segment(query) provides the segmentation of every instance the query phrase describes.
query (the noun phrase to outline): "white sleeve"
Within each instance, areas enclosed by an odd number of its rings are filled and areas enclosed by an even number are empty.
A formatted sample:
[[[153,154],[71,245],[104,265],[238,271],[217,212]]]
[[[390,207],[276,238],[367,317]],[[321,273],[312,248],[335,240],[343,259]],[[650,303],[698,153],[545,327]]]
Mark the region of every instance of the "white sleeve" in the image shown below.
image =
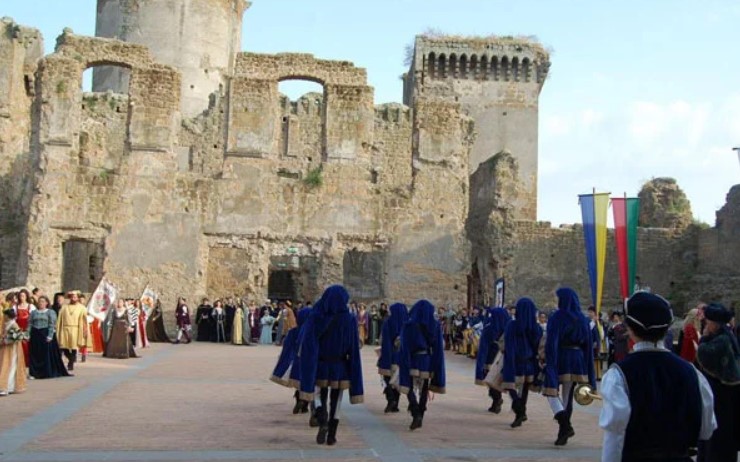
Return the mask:
[[[599,425],[604,431],[602,454],[601,462],[621,462],[626,430],[631,414],[631,408],[624,378],[619,369],[612,367],[602,377],[600,394],[603,398],[603,404],[599,419]]]
[[[714,412],[714,399],[712,390],[707,380],[702,373],[695,369],[698,377],[700,391],[702,402],[702,411],[700,432],[699,436],[699,440],[709,440],[717,427],[716,418]]]

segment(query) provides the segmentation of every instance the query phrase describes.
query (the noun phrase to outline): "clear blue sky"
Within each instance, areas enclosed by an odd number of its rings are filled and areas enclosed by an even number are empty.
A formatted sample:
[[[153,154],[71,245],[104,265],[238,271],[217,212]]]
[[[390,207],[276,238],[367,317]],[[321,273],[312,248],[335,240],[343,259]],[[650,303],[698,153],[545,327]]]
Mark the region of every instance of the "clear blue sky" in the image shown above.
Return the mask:
[[[730,148],[740,144],[740,61],[737,57],[740,2],[721,0],[627,0],[616,2],[597,1],[493,0],[378,0],[370,2],[339,0],[255,0],[244,16],[243,50],[268,53],[290,51],[312,53],[322,58],[348,60],[368,69],[369,83],[375,87],[376,103],[401,100],[404,46],[429,27],[456,34],[534,35],[554,50],[550,77],[542,92],[540,103],[540,139],[539,218],[557,224],[581,221],[576,196],[593,188],[618,194],[636,194],[643,181],[656,176],[674,176],[689,196],[696,217],[711,224],[731,185],[740,183],[740,163]],[[95,34],[95,0],[1,0],[0,16],[8,15],[23,24],[41,28],[48,51],[52,51],[55,38],[67,25],[80,34]]]

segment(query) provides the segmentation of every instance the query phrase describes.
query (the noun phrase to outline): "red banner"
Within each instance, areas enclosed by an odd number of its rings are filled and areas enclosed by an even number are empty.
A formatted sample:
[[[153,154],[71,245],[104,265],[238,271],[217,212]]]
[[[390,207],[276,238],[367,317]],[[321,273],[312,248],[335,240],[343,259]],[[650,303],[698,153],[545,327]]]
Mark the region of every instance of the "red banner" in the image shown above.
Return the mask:
[[[618,268],[620,280],[620,295],[623,300],[629,297],[631,292],[629,285],[629,269],[627,225],[626,198],[612,198],[612,204],[614,216],[615,236],[618,264]]]

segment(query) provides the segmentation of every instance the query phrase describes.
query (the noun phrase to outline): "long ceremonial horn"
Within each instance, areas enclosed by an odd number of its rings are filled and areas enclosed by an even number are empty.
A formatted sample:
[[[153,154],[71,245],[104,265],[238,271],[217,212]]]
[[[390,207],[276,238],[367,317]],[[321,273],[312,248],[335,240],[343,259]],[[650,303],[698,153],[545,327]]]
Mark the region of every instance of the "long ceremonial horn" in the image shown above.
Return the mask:
[[[585,384],[578,384],[574,392],[574,398],[576,402],[580,405],[585,406],[589,405],[595,400],[602,400],[602,397],[598,393],[594,393],[592,389],[589,385]]]

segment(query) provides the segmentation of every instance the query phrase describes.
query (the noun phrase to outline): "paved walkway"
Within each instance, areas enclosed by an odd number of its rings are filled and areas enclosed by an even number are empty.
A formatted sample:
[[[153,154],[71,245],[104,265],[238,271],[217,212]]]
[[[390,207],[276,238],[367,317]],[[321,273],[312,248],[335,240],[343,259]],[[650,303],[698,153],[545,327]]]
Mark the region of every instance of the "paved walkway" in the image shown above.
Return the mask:
[[[192,461],[291,460],[304,459],[350,461],[473,461],[480,460],[523,461],[546,460],[591,461],[599,459],[600,433],[597,427],[598,407],[577,408],[573,420],[577,435],[564,449],[553,446],[557,428],[544,397],[531,395],[528,422],[514,431],[508,425],[514,417],[508,408],[499,416],[485,412],[489,404],[485,389],[472,385],[473,361],[458,356],[448,355],[448,394],[434,396],[424,421],[424,427],[412,433],[407,429],[411,418],[406,414],[384,415],[380,380],[374,369],[375,355],[370,347],[363,350],[365,377],[365,405],[343,405],[337,446],[331,447],[315,445],[315,431],[307,426],[307,415],[292,415],[292,391],[267,381],[280,349],[272,346],[245,347],[195,343],[188,345],[156,345],[143,351],[142,358],[122,361],[93,357],[76,369],[74,378],[31,381],[27,393],[0,398],[0,461]]]

